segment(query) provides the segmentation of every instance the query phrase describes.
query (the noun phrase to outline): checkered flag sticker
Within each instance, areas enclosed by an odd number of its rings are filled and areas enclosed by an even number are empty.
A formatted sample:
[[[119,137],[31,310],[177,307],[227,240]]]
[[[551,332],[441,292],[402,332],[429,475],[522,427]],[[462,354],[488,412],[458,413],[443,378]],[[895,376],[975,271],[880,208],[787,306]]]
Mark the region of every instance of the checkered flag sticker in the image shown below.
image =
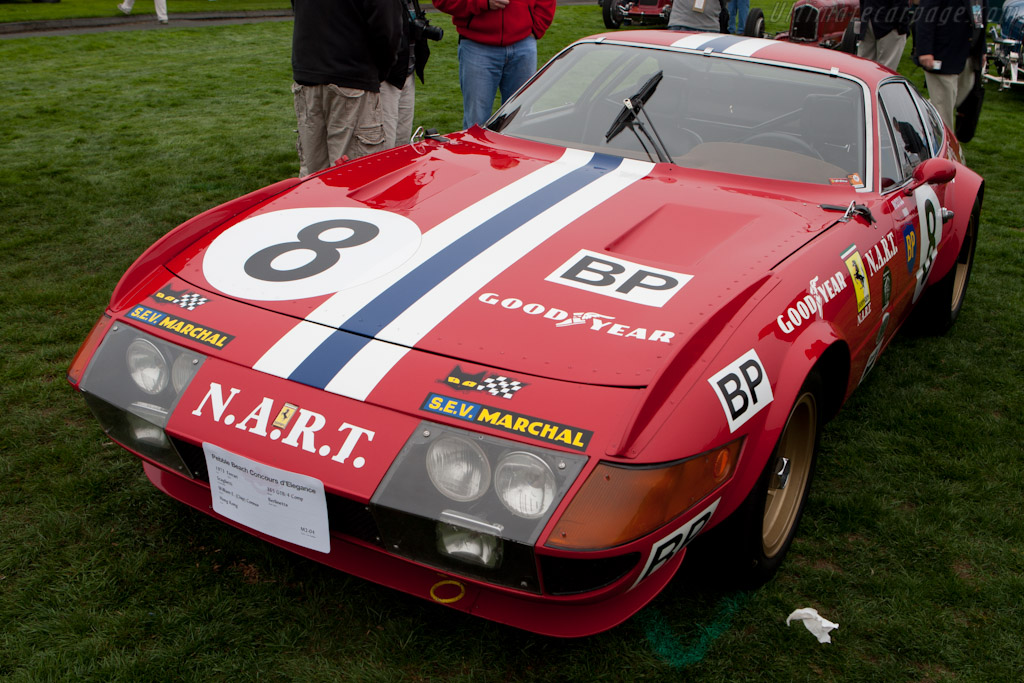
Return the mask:
[[[177,298],[175,303],[182,308],[191,311],[207,302],[208,299],[196,293],[187,293]]]
[[[486,391],[493,396],[508,399],[513,398],[514,394],[522,388],[528,385],[518,380],[514,380],[504,376],[492,375],[482,380],[477,387],[477,391]]]

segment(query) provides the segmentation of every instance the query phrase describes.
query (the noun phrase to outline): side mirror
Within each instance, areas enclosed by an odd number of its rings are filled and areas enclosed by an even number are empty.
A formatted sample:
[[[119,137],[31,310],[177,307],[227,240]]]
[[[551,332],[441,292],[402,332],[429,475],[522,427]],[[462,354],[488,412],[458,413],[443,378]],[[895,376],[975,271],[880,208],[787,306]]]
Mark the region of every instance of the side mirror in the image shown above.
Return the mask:
[[[947,158],[931,158],[918,165],[913,172],[913,182],[906,190],[907,196],[919,187],[925,184],[940,184],[949,182],[956,176],[956,165]]]

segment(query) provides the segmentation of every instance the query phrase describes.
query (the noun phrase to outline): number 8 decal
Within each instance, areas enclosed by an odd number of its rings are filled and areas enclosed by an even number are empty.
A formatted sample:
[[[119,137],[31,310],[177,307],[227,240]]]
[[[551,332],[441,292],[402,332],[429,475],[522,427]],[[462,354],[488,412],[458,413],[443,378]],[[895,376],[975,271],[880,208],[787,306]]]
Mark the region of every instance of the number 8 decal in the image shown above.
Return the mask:
[[[915,198],[918,209],[920,264],[916,274],[916,285],[912,300],[917,301],[928,280],[942,235],[941,205],[933,188],[929,184],[924,184],[915,190]]]
[[[204,255],[203,274],[212,286],[229,296],[253,300],[274,301],[309,298],[326,295],[363,284],[394,270],[414,255],[423,236],[414,222],[400,215],[375,209],[349,207],[289,208],[257,215],[231,226],[215,238]]]
[[[284,282],[302,279],[318,274],[334,266],[341,258],[338,250],[357,246],[367,243],[379,234],[378,227],[365,221],[343,220],[329,220],[315,223],[297,232],[297,241],[269,246],[250,257],[244,264],[245,273],[256,279],[271,282]],[[290,268],[279,269],[276,265],[284,255],[296,251],[312,251],[315,255],[312,261]],[[349,228],[353,233],[340,241],[327,241],[322,239],[323,234],[336,228]]]

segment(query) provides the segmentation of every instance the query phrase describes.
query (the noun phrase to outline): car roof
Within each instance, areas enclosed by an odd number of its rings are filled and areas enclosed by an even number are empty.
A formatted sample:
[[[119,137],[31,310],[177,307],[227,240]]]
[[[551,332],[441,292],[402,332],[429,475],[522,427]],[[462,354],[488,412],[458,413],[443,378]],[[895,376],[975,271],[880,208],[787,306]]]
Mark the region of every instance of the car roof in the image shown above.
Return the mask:
[[[761,62],[808,67],[826,71],[836,70],[840,73],[858,78],[873,88],[879,81],[894,76],[893,72],[872,61],[839,51],[781,41],[743,36],[668,30],[634,30],[610,32],[591,36],[577,42],[612,42],[623,45],[656,46],[707,54],[711,56],[724,56],[739,57]]]

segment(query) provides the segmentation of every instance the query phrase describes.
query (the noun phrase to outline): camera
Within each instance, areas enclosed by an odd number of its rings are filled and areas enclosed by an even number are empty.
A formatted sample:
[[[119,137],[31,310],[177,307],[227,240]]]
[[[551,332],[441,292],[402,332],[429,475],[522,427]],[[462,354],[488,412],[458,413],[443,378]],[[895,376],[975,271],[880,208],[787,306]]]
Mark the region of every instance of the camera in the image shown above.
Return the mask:
[[[422,38],[435,41],[439,41],[443,38],[444,32],[442,28],[431,25],[429,21],[424,17],[417,16],[412,20],[413,34],[415,40]]]

